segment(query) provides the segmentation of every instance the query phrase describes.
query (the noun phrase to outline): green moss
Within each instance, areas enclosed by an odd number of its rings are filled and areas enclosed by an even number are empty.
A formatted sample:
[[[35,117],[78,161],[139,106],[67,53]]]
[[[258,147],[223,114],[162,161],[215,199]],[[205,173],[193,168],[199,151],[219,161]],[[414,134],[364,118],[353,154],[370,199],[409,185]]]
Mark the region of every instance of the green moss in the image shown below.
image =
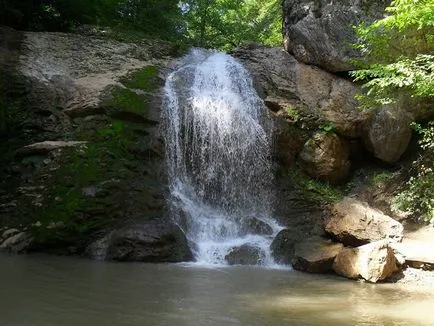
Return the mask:
[[[121,111],[130,112],[142,115],[148,113],[148,105],[146,97],[133,91],[129,89],[120,88],[116,88],[108,98],[104,101],[104,105],[108,111],[108,114],[113,114],[113,112],[117,112]]]
[[[289,171],[288,175],[294,188],[299,191],[309,200],[316,203],[326,204],[333,203],[337,201],[342,199],[344,195],[341,189],[334,187],[329,184],[325,182],[318,181],[311,178],[305,174],[298,168],[294,168]]]
[[[125,87],[133,89],[139,89],[145,91],[151,91],[156,89],[157,85],[155,80],[158,74],[158,68],[155,66],[147,66],[143,68],[135,71],[130,74],[125,78],[121,79],[121,82]]]

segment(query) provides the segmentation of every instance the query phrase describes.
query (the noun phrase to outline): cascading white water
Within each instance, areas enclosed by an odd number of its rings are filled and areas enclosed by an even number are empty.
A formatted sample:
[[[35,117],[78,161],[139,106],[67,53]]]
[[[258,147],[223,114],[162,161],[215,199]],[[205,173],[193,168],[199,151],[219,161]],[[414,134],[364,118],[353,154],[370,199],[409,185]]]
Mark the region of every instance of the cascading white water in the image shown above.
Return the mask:
[[[168,76],[165,87],[165,103],[163,113],[166,137],[166,158],[168,167],[171,196],[170,201],[173,216],[182,228],[191,244],[197,261],[206,264],[224,264],[226,255],[234,248],[246,244],[260,251],[260,263],[265,264],[271,263],[269,248],[272,236],[279,230],[279,226],[271,219],[273,198],[272,187],[273,178],[270,155],[271,147],[272,123],[264,104],[254,90],[251,77],[241,64],[227,54],[199,49],[193,49],[180,63],[177,69]]]

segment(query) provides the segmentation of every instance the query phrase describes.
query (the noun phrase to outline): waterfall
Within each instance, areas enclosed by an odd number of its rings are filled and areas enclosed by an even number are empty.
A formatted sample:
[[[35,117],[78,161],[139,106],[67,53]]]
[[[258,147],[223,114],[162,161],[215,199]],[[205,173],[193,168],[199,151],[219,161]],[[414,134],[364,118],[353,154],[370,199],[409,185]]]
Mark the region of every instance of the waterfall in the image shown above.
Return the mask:
[[[254,89],[251,77],[241,64],[229,55],[220,52],[198,49],[194,49],[180,61],[177,69],[169,75],[166,82],[163,115],[166,149],[166,157],[169,179],[171,213],[185,233],[192,247],[197,262],[205,264],[225,264],[225,256],[239,246],[247,245],[256,252],[259,264],[268,264],[272,262],[269,251],[270,241],[280,228],[272,218],[273,203],[271,150],[272,122],[268,111]]]

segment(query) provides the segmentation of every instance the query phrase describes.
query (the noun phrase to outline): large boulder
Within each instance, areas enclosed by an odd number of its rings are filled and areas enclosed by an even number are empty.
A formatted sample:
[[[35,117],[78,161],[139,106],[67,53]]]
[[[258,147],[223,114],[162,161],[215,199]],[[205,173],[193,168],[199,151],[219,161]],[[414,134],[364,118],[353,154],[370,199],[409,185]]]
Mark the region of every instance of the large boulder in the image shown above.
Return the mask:
[[[295,248],[294,257],[292,260],[292,265],[294,269],[305,272],[316,273],[325,273],[331,271],[334,259],[343,248],[343,244],[332,242],[329,240],[319,237],[311,237],[303,242],[296,244]]]
[[[180,228],[172,222],[161,219],[149,221],[145,223],[132,225],[112,232],[109,237],[106,258],[110,260],[127,261],[158,262],[181,262],[194,260],[186,238],[184,234]]]
[[[279,232],[273,240],[270,247],[274,259],[277,263],[284,264],[290,264],[294,256],[295,246],[300,241],[304,240],[304,234],[298,231],[294,228],[283,229]]]
[[[266,104],[276,115],[302,125],[329,123],[334,126],[337,133],[348,137],[356,138],[360,136],[361,132],[360,126],[369,118],[369,112],[359,110],[358,105],[354,97],[359,91],[358,87],[349,81],[317,68],[300,63],[291,55],[280,48],[271,48],[263,46],[251,45],[235,49],[231,54],[240,60],[253,76],[258,93],[264,98]]]
[[[356,279],[360,277],[370,282],[374,283],[380,280],[383,280],[389,277],[398,270],[398,265],[392,248],[388,245],[387,241],[378,241],[355,248],[345,248],[337,255],[333,264],[333,270],[339,275],[352,279]]]
[[[366,203],[350,197],[345,198],[334,204],[331,210],[332,215],[327,224],[324,230],[328,233],[335,239],[347,245],[353,246],[357,246],[380,240],[387,239],[398,242],[402,240],[403,236],[403,225],[390,217],[371,207]]]
[[[233,247],[228,253],[225,258],[229,265],[260,265],[264,263],[265,255],[261,249],[261,248],[247,244],[237,247]]]
[[[294,55],[299,61],[321,67],[331,72],[348,71],[354,68],[349,60],[358,59],[361,55],[358,50],[353,48],[351,44],[356,42],[353,27],[363,21],[370,21],[383,17],[384,8],[391,2],[386,0],[377,1],[373,0],[362,1],[356,0],[333,1],[323,0],[316,1],[308,0],[284,0],[283,4],[284,12],[284,45],[286,50]]]
[[[399,104],[395,104],[393,105],[385,105],[366,123],[364,132],[362,138],[366,148],[372,152],[374,156],[388,163],[395,163],[406,150],[410,141],[412,134],[410,123],[415,120],[412,114],[406,111],[406,109]]]
[[[344,180],[348,175],[350,164],[349,158],[350,154],[349,144],[334,133],[316,132],[305,144],[303,149],[300,154],[301,167],[305,171],[312,177],[333,183],[337,183]]]

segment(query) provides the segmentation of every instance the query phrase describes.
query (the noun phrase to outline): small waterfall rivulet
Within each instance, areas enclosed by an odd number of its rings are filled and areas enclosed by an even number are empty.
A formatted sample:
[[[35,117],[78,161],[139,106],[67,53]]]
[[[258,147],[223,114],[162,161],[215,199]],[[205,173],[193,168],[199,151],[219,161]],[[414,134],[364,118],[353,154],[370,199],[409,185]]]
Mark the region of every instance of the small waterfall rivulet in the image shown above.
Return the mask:
[[[163,115],[165,131],[166,152],[171,196],[170,201],[172,214],[184,231],[191,244],[197,262],[205,264],[224,264],[226,255],[234,248],[244,245],[248,245],[259,253],[259,263],[268,264],[272,262],[269,251],[270,241],[280,228],[272,218],[273,193],[272,189],[273,177],[270,154],[271,150],[272,122],[263,102],[254,91],[251,77],[241,64],[229,55],[220,52],[197,49],[193,49],[179,64],[177,69],[168,76],[165,87],[165,97]]]

